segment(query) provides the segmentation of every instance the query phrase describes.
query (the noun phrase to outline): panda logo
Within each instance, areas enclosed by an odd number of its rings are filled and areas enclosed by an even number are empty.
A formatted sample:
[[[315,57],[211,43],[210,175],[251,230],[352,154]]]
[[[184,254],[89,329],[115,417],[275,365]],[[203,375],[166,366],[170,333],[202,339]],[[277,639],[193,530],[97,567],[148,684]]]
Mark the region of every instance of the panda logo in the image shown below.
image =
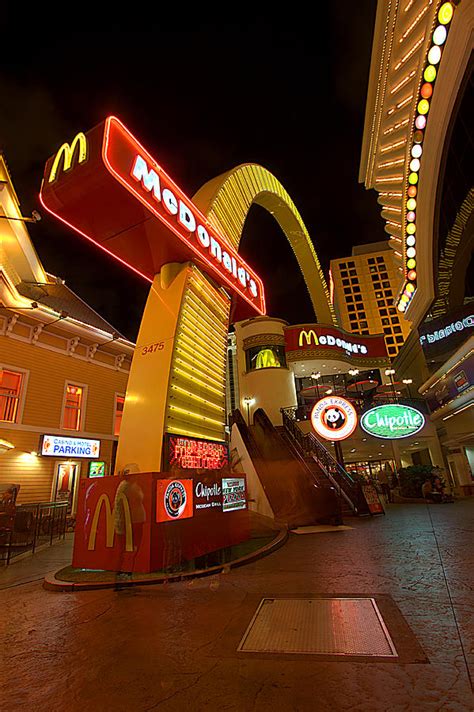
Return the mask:
[[[332,406],[325,409],[323,413],[322,419],[327,428],[334,430],[339,430],[345,425],[347,420],[346,416],[343,411],[339,407]]]

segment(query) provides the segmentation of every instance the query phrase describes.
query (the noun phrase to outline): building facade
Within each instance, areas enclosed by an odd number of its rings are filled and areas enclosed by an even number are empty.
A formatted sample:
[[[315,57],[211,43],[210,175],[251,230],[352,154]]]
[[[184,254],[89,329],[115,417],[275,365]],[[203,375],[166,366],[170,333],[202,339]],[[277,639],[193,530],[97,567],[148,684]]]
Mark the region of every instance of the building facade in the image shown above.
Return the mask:
[[[386,241],[354,247],[350,257],[332,260],[331,267],[334,306],[341,325],[347,331],[364,335],[384,334],[388,354],[392,359],[397,355],[410,331],[410,324],[401,317],[394,305],[394,298],[398,290],[400,275],[393,252]]]
[[[68,288],[62,280],[46,272],[35,251],[21,214],[19,203],[4,159],[0,156],[0,175],[2,183],[0,196],[0,488],[12,484],[20,485],[17,501],[22,503],[68,499],[70,512],[75,512],[78,478],[113,474],[115,453],[123,408],[130,364],[134,346]]]

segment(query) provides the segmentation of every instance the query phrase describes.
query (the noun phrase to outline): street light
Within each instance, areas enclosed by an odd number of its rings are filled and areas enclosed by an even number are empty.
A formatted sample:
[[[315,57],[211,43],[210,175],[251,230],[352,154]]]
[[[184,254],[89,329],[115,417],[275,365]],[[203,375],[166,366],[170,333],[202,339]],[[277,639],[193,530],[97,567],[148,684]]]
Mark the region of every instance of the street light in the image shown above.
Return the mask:
[[[251,397],[245,397],[244,396],[243,401],[246,406],[247,410],[247,423],[249,427],[250,425],[250,406],[254,404],[255,402],[255,398]]]
[[[411,399],[411,395],[410,386],[413,382],[413,380],[411,379],[403,379],[403,383],[407,386],[409,398]]]
[[[392,389],[392,394],[394,401],[396,400],[395,391],[395,387],[393,379],[393,375],[395,374],[395,369],[391,368],[389,368],[385,370],[385,375],[389,376]]]

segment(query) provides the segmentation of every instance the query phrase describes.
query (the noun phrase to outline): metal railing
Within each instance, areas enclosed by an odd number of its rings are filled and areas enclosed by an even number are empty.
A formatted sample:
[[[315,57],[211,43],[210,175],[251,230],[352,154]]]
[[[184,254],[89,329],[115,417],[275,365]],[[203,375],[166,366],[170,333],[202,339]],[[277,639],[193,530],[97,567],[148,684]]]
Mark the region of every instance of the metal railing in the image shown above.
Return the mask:
[[[361,485],[346,471],[312,433],[305,433],[298,427],[296,417],[297,407],[281,408],[284,428],[289,433],[304,456],[313,458],[336,490],[339,496],[344,499],[355,514],[364,515],[370,513]]]
[[[34,553],[39,546],[52,544],[54,540],[64,538],[66,531],[68,502],[42,502],[14,506],[6,512],[0,512],[0,561],[6,561],[7,566],[11,559],[30,550]]]

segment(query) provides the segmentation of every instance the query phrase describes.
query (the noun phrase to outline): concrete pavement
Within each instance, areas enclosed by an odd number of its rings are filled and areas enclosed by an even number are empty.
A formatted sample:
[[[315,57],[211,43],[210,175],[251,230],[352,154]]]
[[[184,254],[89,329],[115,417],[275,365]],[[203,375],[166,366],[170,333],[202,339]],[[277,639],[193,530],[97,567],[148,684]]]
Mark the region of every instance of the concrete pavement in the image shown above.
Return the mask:
[[[202,710],[269,711],[335,711],[368,712],[414,710],[472,711],[474,707],[471,684],[474,672],[474,499],[447,505],[391,505],[385,518],[350,521],[352,530],[291,536],[285,546],[269,556],[230,573],[179,583],[117,591],[54,593],[43,590],[39,580],[28,581],[27,568],[13,586],[0,591],[0,602],[6,634],[1,645],[1,710],[100,711]],[[386,603],[386,625],[404,654],[393,662],[322,659],[316,656],[238,653],[237,647],[262,597],[316,596],[323,594],[377,596]],[[413,653],[415,635],[424,655]],[[1,571],[0,586],[6,573]]]

